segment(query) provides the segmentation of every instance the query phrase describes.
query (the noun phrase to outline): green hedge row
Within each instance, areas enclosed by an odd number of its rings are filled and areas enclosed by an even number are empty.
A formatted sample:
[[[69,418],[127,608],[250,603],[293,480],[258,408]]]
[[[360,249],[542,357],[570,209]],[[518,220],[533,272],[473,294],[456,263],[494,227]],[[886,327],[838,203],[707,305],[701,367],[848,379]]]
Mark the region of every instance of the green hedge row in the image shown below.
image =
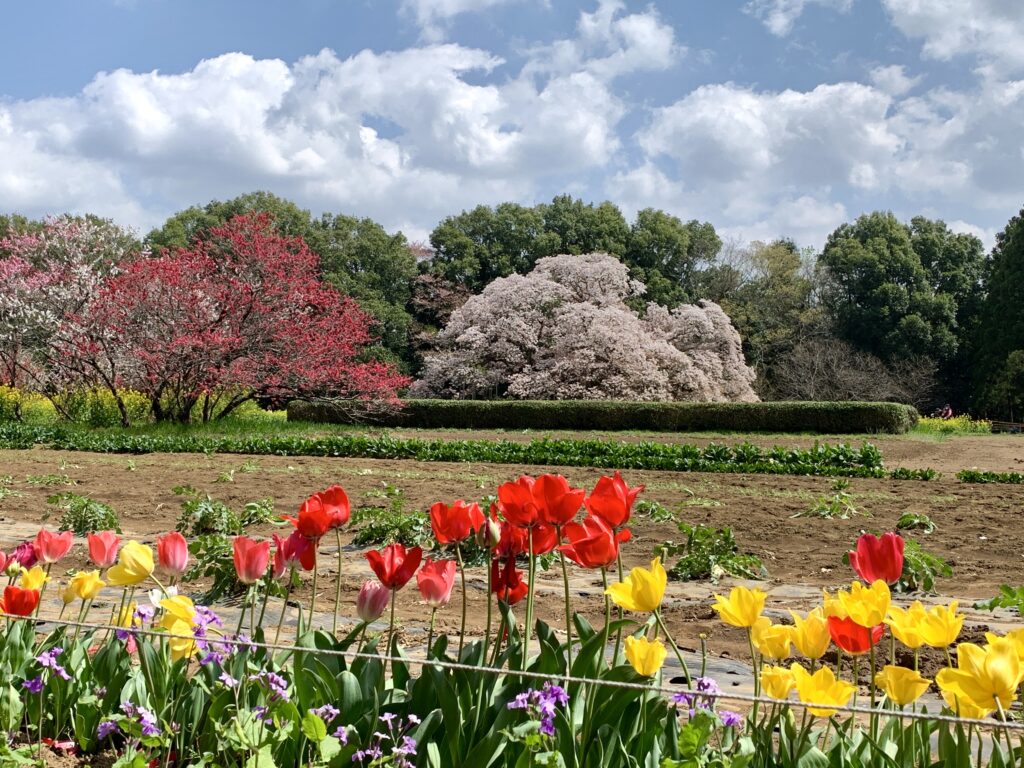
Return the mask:
[[[717,431],[730,432],[811,433],[828,434],[905,433],[916,424],[919,415],[912,407],[893,403],[841,402],[686,403],[682,402],[588,401],[530,401],[406,400],[402,410],[374,421],[385,426],[417,428],[544,429],[677,432]],[[330,423],[354,423],[353,414],[328,404],[297,402],[288,405],[288,420]]]
[[[981,471],[980,470],[962,470],[957,473],[957,478],[961,481],[967,483],[977,483],[986,484],[990,483],[1013,484],[1024,484],[1024,474],[1016,472],[1003,472]]]
[[[870,477],[886,477],[881,452],[871,444],[861,446],[817,444],[813,448],[762,447],[747,443],[732,446],[717,444],[705,446],[643,442],[538,439],[523,443],[503,440],[425,440],[375,436],[347,435],[312,438],[294,436],[252,437],[192,435],[152,435],[115,431],[92,431],[61,427],[39,427],[9,424],[0,426],[0,448],[28,448],[38,445],[55,449],[115,453],[188,452],[396,459],[427,461],[464,462],[686,471]]]

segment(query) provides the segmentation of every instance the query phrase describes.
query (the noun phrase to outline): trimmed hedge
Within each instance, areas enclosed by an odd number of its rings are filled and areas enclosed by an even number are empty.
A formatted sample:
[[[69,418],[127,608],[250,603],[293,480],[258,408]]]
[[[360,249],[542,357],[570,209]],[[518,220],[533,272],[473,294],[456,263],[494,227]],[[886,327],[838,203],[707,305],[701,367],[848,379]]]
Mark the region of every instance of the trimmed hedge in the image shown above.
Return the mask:
[[[833,402],[692,403],[686,402],[586,401],[577,400],[535,401],[405,400],[403,410],[373,421],[384,426],[416,428],[537,429],[679,432],[697,432],[701,431],[840,434],[884,433],[902,434],[913,428],[919,417],[912,407],[895,403]],[[288,420],[327,423],[356,423],[352,414],[326,403],[295,402],[288,405]]]

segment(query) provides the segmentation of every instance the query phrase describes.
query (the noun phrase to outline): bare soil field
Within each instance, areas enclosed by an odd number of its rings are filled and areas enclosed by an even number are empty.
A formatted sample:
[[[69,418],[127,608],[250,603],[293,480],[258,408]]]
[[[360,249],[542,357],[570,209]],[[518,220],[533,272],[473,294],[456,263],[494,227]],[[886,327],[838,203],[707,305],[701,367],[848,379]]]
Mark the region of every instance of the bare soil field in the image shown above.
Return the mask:
[[[789,608],[805,609],[820,599],[820,589],[848,585],[853,574],[841,559],[861,532],[892,529],[903,511],[927,513],[938,528],[930,535],[912,534],[928,551],[949,561],[955,575],[936,584],[941,599],[959,598],[967,608],[976,600],[992,596],[1000,584],[1024,585],[1024,487],[962,484],[951,476],[956,469],[973,466],[993,470],[1020,469],[1024,440],[994,436],[925,440],[910,437],[877,439],[889,466],[940,468],[947,476],[931,482],[851,479],[849,490],[860,515],[847,519],[792,518],[832,492],[830,478],[634,471],[625,474],[628,482],[647,486],[642,497],[662,503],[688,522],[731,527],[742,550],[760,556],[771,575],[761,586],[769,592],[769,613],[781,618]],[[505,465],[227,455],[157,454],[131,456],[37,450],[0,452],[0,477],[10,476],[7,495],[0,494],[0,550],[32,536],[51,508],[46,497],[68,489],[107,503],[118,512],[125,535],[151,544],[156,535],[173,529],[182,505],[172,488],[188,484],[239,509],[248,501],[271,497],[279,514],[291,514],[308,494],[337,483],[347,489],[354,507],[382,505],[375,496],[386,482],[404,490],[408,509],[425,509],[436,500],[479,499],[520,474],[540,474],[547,468]],[[722,627],[709,607],[712,593],[729,588],[729,579],[720,584],[670,582],[665,617],[682,645],[695,650],[704,634],[712,653],[742,658],[746,652],[745,636]],[[635,516],[631,526],[635,537],[622,551],[627,567],[648,562],[655,547],[665,540],[683,538],[674,524]],[[362,553],[344,534],[341,579],[347,613],[352,617],[357,589],[371,574]],[[574,568],[572,582],[578,608],[597,622],[604,606],[599,574]],[[538,578],[539,616],[561,628],[561,575],[550,570]],[[332,541],[326,541],[320,567],[320,607],[331,604],[338,574]],[[485,576],[483,568],[470,570],[470,628],[483,631]],[[399,594],[398,613],[411,626],[421,626],[429,612],[420,603],[414,583]],[[577,486],[592,487],[601,470],[553,467]],[[458,631],[458,595],[438,617],[441,630]],[[84,566],[84,546],[75,546],[74,556],[57,567],[72,570]],[[266,524],[248,532],[265,537],[280,529]],[[296,598],[309,600],[309,578]],[[983,623],[989,614],[972,614],[968,621]],[[460,435],[512,438],[511,433]],[[814,440],[798,438],[792,444],[807,445]]]

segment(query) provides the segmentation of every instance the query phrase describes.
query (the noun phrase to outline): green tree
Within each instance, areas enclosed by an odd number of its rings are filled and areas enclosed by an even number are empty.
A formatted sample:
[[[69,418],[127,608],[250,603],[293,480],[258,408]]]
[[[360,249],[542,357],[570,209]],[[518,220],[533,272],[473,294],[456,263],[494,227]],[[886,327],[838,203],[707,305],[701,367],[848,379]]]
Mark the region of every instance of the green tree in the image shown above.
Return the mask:
[[[855,223],[842,225],[829,236],[820,260],[826,271],[824,301],[840,337],[887,362],[919,356],[929,357],[941,364],[953,359],[958,348],[955,296],[935,289],[929,281],[929,273],[914,248],[911,229],[897,220],[891,212],[875,212],[860,216]]]
[[[1020,419],[1022,413],[1020,401],[1023,396],[1024,378],[1020,372],[1024,366],[1024,276],[1024,209],[997,236],[988,267],[987,294],[983,304],[978,330],[974,369],[977,383],[977,403],[993,414],[1009,417],[1013,403],[1017,404],[1013,410],[1014,418]]]
[[[538,206],[543,219],[545,231],[559,237],[554,253],[576,254],[603,252],[622,258],[625,253],[630,232],[629,227],[619,208],[610,202],[605,201],[596,206],[573,198],[569,195],[558,195],[549,204]]]
[[[639,211],[630,231],[624,261],[631,266],[631,276],[644,282],[647,287],[646,300],[672,306],[693,300],[698,296],[697,273],[700,263],[713,261],[721,246],[721,242],[711,225],[693,220],[686,224],[676,217],[660,210],[649,208]]]

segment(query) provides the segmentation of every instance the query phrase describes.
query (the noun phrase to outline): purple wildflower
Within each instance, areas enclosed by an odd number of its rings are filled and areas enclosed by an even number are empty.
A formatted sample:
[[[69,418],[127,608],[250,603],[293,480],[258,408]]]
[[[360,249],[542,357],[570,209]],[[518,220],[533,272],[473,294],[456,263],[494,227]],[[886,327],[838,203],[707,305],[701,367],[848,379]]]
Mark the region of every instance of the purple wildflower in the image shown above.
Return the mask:
[[[141,604],[136,607],[133,618],[143,624],[151,621],[155,614],[155,607],[148,605]]]
[[[347,726],[339,726],[332,735],[337,738],[342,745],[348,745],[348,735]]]
[[[723,710],[718,713],[724,727],[738,727],[742,725],[743,719],[739,713],[727,710]]]
[[[328,703],[318,708],[310,709],[311,713],[317,716],[326,723],[330,723],[340,714],[340,710],[331,704]]]
[[[120,730],[118,723],[112,720],[102,720],[97,727],[96,735],[97,739],[101,741],[119,732]]]
[[[697,677],[694,681],[694,690],[677,693],[671,697],[674,702],[682,705],[691,710],[696,709],[713,710],[717,694],[721,694],[721,690],[715,679],[708,677]]]
[[[137,710],[141,727],[141,732],[143,736],[155,736],[160,735],[162,731],[157,724],[156,714],[142,706],[138,706]]]
[[[261,720],[266,724],[270,724],[274,721],[270,715],[267,707],[263,705],[258,705],[253,708],[253,714],[260,720]]]
[[[234,689],[239,685],[239,681],[226,672],[223,672],[219,675],[218,680],[229,689]]]
[[[44,684],[41,676],[31,679],[25,680],[22,685],[29,693],[37,694],[41,692],[44,686]]]
[[[268,670],[264,670],[256,674],[249,677],[251,681],[260,683],[268,689],[271,701],[289,701],[290,697],[287,690],[288,682],[281,676]]]
[[[59,657],[64,650],[59,647],[55,647],[47,651],[42,653],[35,658],[42,668],[53,670],[53,673],[65,680],[70,680],[71,678],[67,672],[57,661],[57,657]]]
[[[532,689],[516,696],[514,700],[506,706],[510,709],[524,709],[532,719],[540,721],[540,733],[546,736],[554,736],[555,732],[554,722],[558,707],[565,707],[569,701],[568,695],[563,688],[548,681],[542,689]]]

